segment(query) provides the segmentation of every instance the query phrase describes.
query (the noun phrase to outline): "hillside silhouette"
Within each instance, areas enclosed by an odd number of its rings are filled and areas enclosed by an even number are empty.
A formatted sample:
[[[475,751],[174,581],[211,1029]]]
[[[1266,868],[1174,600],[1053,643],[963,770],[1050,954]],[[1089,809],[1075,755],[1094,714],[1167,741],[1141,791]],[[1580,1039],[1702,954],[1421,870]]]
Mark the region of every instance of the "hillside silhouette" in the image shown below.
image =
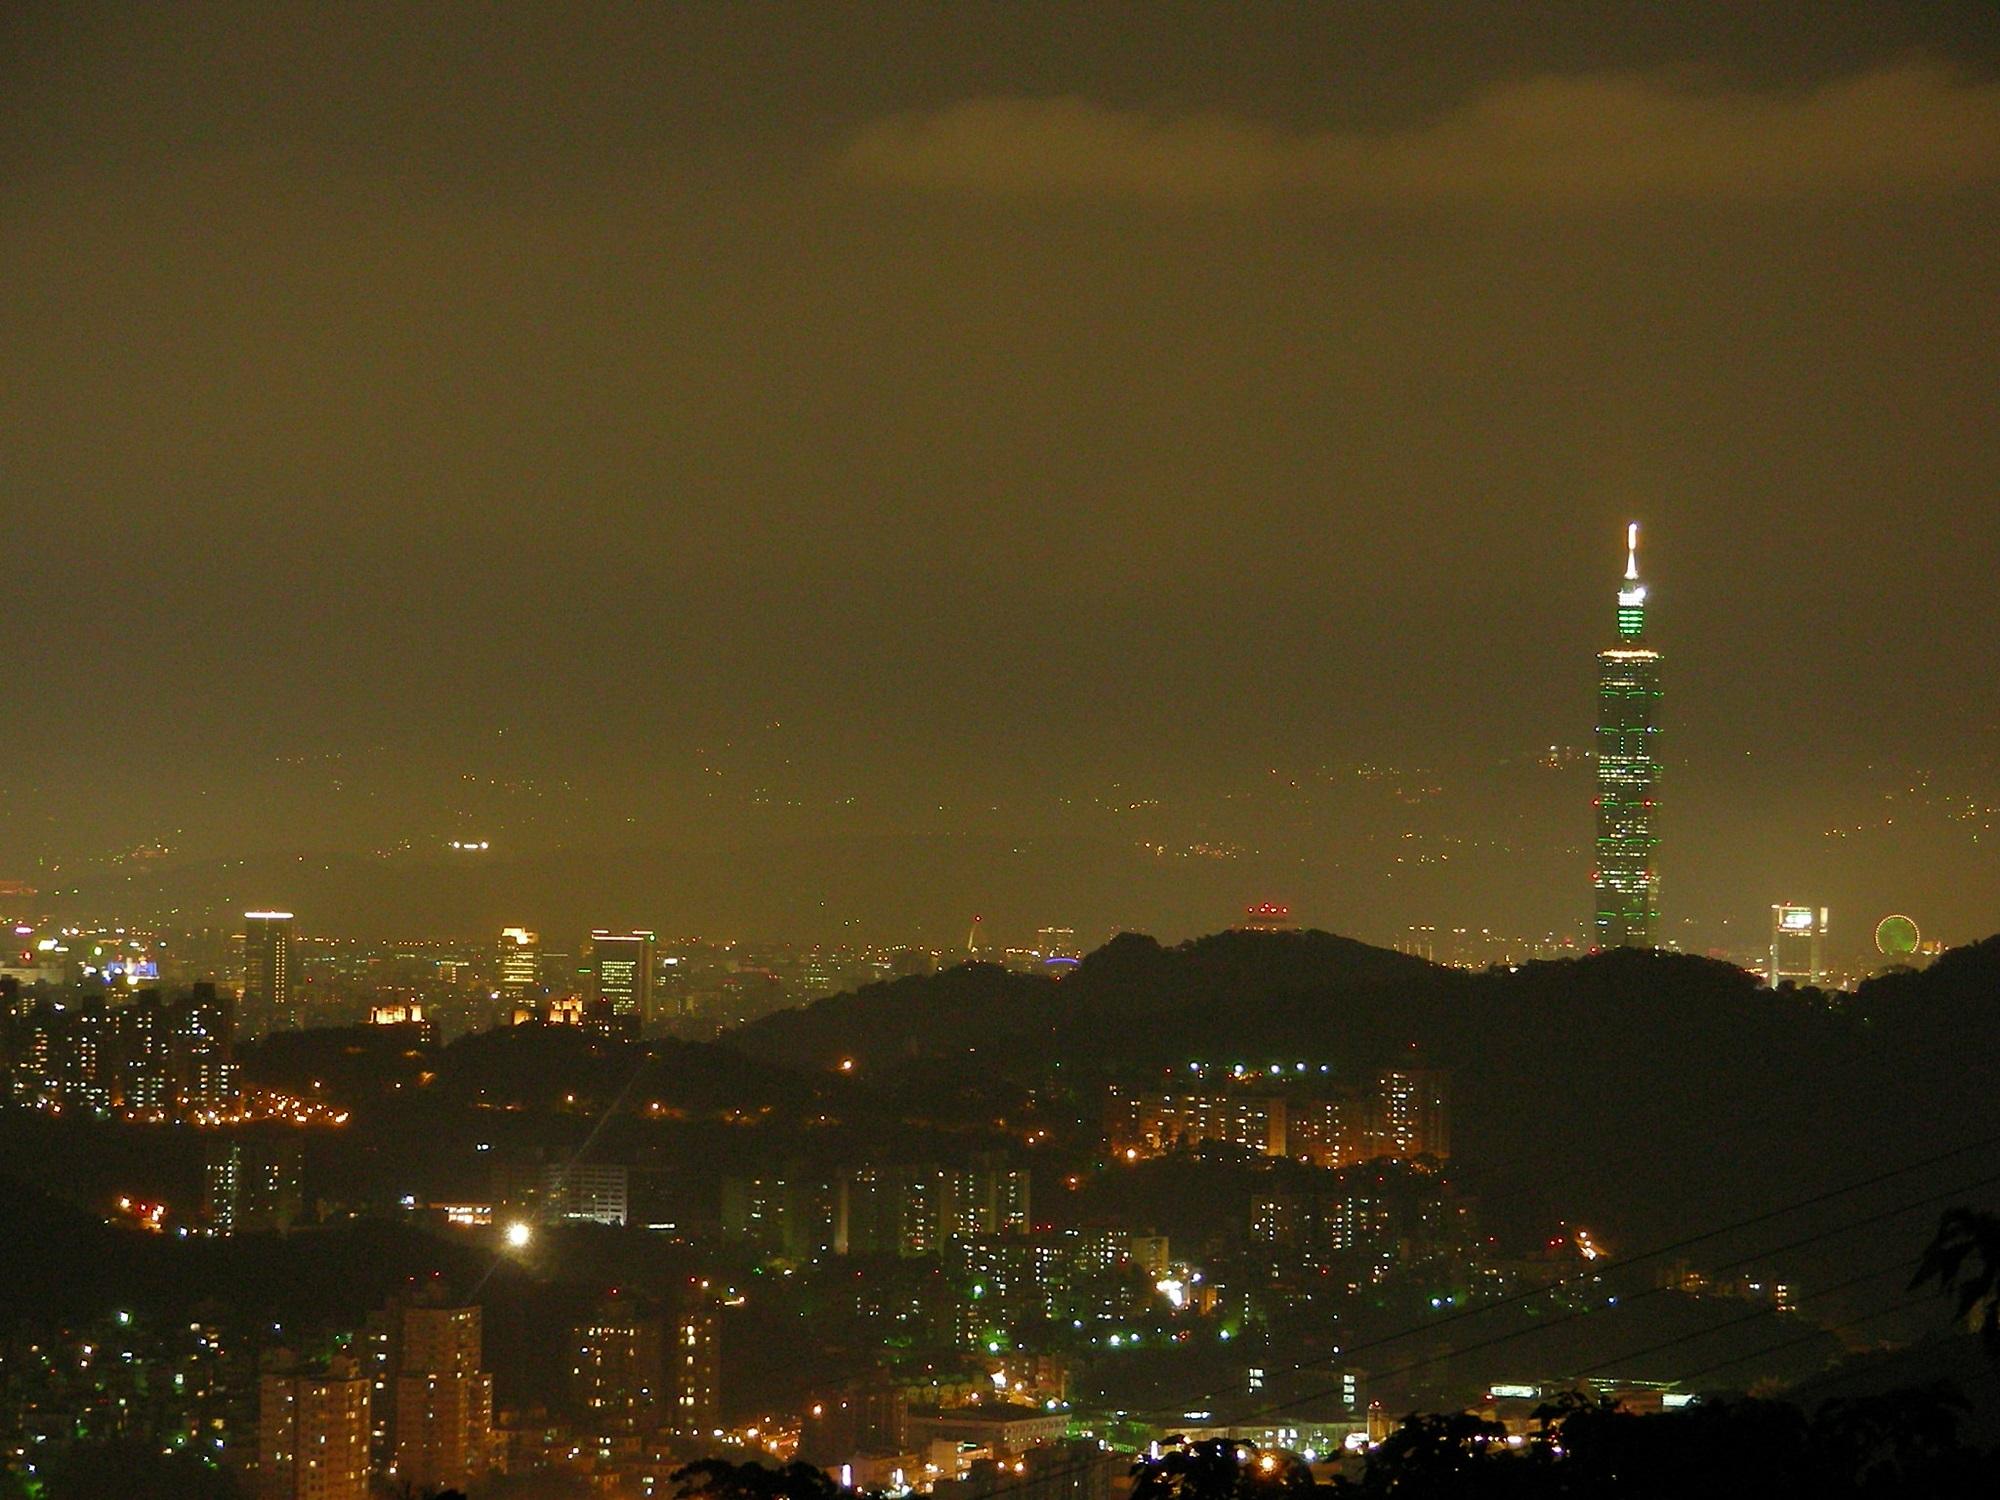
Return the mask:
[[[1228,932],[1170,947],[1131,933],[1098,950],[1061,981],[979,965],[877,985],[764,1019],[727,1038],[748,1053],[804,1069],[829,1068],[850,1057],[864,1076],[921,1058],[942,1087],[957,1068],[1003,1074],[1028,1084],[1183,1080],[1190,1061],[1251,1067],[1306,1061],[1350,1082],[1411,1059],[1453,1074],[1454,1164],[1496,1229],[1583,1218],[1631,1246],[1668,1243],[1692,1224],[1725,1224],[1892,1172],[1870,1195],[1840,1197],[1786,1222],[1798,1235],[1827,1231],[1827,1243],[1803,1252],[1845,1266],[1866,1254],[1914,1253],[1916,1216],[1835,1233],[1847,1219],[1976,1181],[1993,1145],[1912,1171],[1913,1164],[2000,1133],[2000,1094],[1991,1088],[1988,1061],[2000,1036],[2000,936],[1954,951],[1925,971],[1885,975],[1848,996],[1763,988],[1752,974],[1711,959],[1634,949],[1471,974],[1321,932]],[[1769,1232],[1704,1243],[1709,1257],[1750,1253]]]

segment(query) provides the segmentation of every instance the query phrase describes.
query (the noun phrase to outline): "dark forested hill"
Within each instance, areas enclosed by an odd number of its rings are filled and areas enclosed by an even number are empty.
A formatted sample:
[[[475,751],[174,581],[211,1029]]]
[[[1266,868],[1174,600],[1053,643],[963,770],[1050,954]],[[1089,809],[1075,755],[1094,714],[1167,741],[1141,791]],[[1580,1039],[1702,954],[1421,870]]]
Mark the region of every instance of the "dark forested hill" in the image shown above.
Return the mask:
[[[1990,1064],[2000,1037],[2000,937],[1950,953],[1924,972],[1884,976],[1849,997],[1764,989],[1740,968],[1706,959],[1634,949],[1471,975],[1323,933],[1231,932],[1168,948],[1136,934],[1114,940],[1061,982],[979,966],[869,988],[758,1022],[730,1039],[751,1054],[817,1069],[852,1056],[866,1073],[920,1057],[941,1077],[964,1065],[1021,1079],[1163,1079],[1195,1060],[1217,1063],[1310,1060],[1351,1081],[1409,1057],[1453,1073],[1455,1165],[1497,1227],[1561,1216],[1585,1218],[1629,1244],[1667,1244],[1677,1236],[1823,1197],[1782,1222],[1796,1236],[1820,1236],[1799,1253],[1849,1266],[1871,1246],[1887,1255],[1947,1199],[1990,1197],[2000,1155],[2000,1098]],[[1770,1233],[1702,1242],[1706,1258],[1771,1243]]]

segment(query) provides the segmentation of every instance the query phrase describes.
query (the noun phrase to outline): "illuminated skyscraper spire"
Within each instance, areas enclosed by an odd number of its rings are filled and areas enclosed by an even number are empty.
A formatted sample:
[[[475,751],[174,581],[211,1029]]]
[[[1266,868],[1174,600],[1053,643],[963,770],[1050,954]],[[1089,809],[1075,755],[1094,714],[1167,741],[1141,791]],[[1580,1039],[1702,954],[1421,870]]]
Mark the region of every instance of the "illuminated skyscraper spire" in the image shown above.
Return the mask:
[[[1637,554],[1638,524],[1628,525],[1628,558],[1617,600],[1616,626],[1620,644],[1599,653],[1599,711],[1596,735],[1597,775],[1594,939],[1597,947],[1654,946],[1658,919],[1657,835],[1654,824],[1659,774],[1655,719],[1660,698],[1660,654],[1643,644],[1647,591],[1639,577]]]
[[[1638,522],[1631,522],[1628,527],[1628,559],[1624,575],[1625,585],[1619,590],[1617,624],[1620,639],[1636,641],[1643,635],[1646,592],[1644,585],[1640,582],[1637,562]]]

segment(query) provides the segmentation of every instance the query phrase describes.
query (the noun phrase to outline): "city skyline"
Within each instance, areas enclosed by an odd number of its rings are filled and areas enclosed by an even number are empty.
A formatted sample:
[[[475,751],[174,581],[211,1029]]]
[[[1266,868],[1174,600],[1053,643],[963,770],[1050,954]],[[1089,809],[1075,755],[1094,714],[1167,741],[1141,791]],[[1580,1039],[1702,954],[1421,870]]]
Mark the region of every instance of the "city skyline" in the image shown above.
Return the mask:
[[[837,871],[885,840],[914,878],[856,904],[926,931],[1002,908],[968,877],[1016,843],[1065,844],[1033,878],[1075,920],[1193,933],[1257,898],[1384,941],[1409,924],[1570,926],[1585,799],[1518,783],[1537,753],[1589,744],[1600,537],[1642,513],[1675,658],[1666,939],[1724,947],[1793,897],[1859,914],[1920,908],[1930,929],[1973,937],[1990,909],[2000,777],[1996,622],[1983,604],[1995,533],[1993,240],[2000,47],[1986,7],[1888,4],[1831,17],[1780,4],[1738,21],[1615,5],[1574,26],[1520,27],[1478,8],[1426,7],[1423,24],[1332,7],[1270,27],[1249,10],[1166,9],[1142,61],[1114,10],[977,9],[950,22],[892,6],[830,32],[787,12],[747,35],[692,13],[520,24],[477,46],[438,16],[308,31],[276,13],[223,5],[181,18],[78,5],[15,20],[0,274],[24,291],[0,315],[12,519],[38,546],[3,603],[17,694],[36,722],[0,777],[0,878],[46,889],[257,856],[537,861],[553,851],[745,852],[746,877],[636,893],[632,922],[803,931],[837,884],[783,851],[818,844]],[[1125,856],[1144,844],[1237,860],[1148,892]],[[1135,895],[1079,910],[1063,868]],[[1427,843],[1417,881],[1389,846],[1408,832]],[[228,904],[340,902],[239,889]],[[525,90],[562,129],[523,120]]]
[[[2000,7],[1988,0],[1664,6],[1649,0],[1056,0],[304,6],[75,0],[0,10],[0,628],[9,711],[0,816],[0,1500],[1337,1500],[1360,1495],[1984,1497],[2000,1467],[2000,610]]]

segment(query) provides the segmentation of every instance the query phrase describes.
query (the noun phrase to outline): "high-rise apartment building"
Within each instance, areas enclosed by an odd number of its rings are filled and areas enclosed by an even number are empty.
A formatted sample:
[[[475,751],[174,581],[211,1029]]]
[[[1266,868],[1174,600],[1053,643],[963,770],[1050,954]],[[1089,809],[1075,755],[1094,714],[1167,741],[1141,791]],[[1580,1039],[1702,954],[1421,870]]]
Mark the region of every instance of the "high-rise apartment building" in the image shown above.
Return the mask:
[[[127,1004],[112,1006],[101,995],[59,1004],[45,1002],[9,1019],[4,1091],[21,1100],[94,1112],[118,1109],[146,1118],[190,1117],[212,1123],[236,1110],[239,1092],[237,1070],[230,1053],[230,1005],[209,985],[196,985],[194,996],[169,1002],[147,989]]]
[[[58,1042],[53,1054],[54,1094],[68,1105],[94,1111],[108,1110],[117,1091],[118,1069],[116,1016],[102,997],[90,997],[62,1012],[56,1031]]]
[[[654,933],[644,931],[617,933],[599,929],[591,932],[591,997],[597,1017],[609,1018],[607,1029],[630,1035],[644,1028],[653,1017]]]
[[[571,1389],[575,1405],[586,1413],[596,1432],[649,1431],[659,1425],[667,1402],[665,1379],[665,1320],[628,1297],[612,1296],[600,1304],[588,1322],[572,1329]]]
[[[389,1434],[391,1480],[421,1493],[431,1489],[464,1488],[493,1469],[496,1457],[491,1376],[481,1369],[482,1342],[481,1311],[478,1306],[445,1306],[413,1301],[391,1307],[388,1360],[392,1413]]]
[[[217,1234],[224,1235],[289,1230],[303,1212],[303,1146],[296,1138],[268,1133],[211,1140],[206,1144],[204,1160],[204,1216]]]
[[[1661,655],[1645,643],[1646,588],[1640,580],[1636,556],[1638,525],[1628,529],[1628,561],[1617,599],[1617,644],[1598,653],[1599,708],[1596,735],[1597,767],[1594,940],[1597,948],[1655,946],[1659,916],[1655,813],[1660,768],[1656,722],[1661,695]]]
[[[234,1058],[235,1008],[233,999],[211,982],[197,982],[187,998],[172,1008],[172,1062],[178,1107],[197,1114],[215,1115],[234,1111],[240,1099],[240,1069]]]
[[[1445,1160],[1451,1154],[1450,1129],[1449,1074],[1435,1069],[1402,1068],[1385,1071],[1378,1077],[1376,1096],[1378,1114],[1374,1130],[1374,1155],[1406,1160],[1425,1156]]]
[[[351,1357],[337,1356],[320,1369],[303,1369],[281,1354],[260,1373],[258,1392],[258,1455],[255,1492],[260,1500],[368,1500],[370,1489],[370,1383]]]
[[[720,1227],[724,1238],[749,1246],[764,1254],[805,1261],[832,1250],[837,1216],[836,1190],[829,1182],[807,1171],[802,1162],[791,1162],[779,1173],[751,1176],[732,1176],[722,1179]]]
[[[1224,1141],[1264,1155],[1288,1156],[1287,1099],[1283,1094],[1212,1090],[1189,1092],[1132,1092],[1114,1086],[1107,1094],[1106,1132],[1114,1152],[1151,1155],[1212,1141]]]
[[[1383,1071],[1367,1089],[1315,1079],[1288,1083],[1281,1078],[1204,1085],[1186,1092],[1136,1092],[1115,1086],[1107,1092],[1105,1118],[1106,1142],[1114,1155],[1135,1158],[1198,1147],[1206,1142],[1226,1142],[1253,1152],[1337,1168],[1377,1159],[1447,1158],[1450,1154],[1449,1074],[1443,1070],[1408,1067]]]
[[[933,1164],[861,1167],[842,1171],[834,1187],[833,1249],[838,1255],[895,1254],[909,1257],[938,1254],[953,1235],[1025,1232],[1029,1226],[1029,1173],[991,1157],[976,1160],[965,1170]]]
[[[666,1353],[664,1380],[669,1402],[668,1426],[683,1436],[709,1436],[717,1430],[720,1414],[720,1369],[718,1320],[715,1305],[706,1298],[692,1297],[677,1312],[670,1325],[671,1344]]]
[[[246,1024],[253,1031],[296,1028],[301,1022],[293,1003],[291,979],[291,954],[294,914],[280,911],[245,912],[243,1013]]]
[[[173,1072],[173,1013],[157,990],[148,989],[115,1012],[120,1056],[121,1085],[117,1102],[125,1109],[147,1115],[165,1115],[177,1106]]]

